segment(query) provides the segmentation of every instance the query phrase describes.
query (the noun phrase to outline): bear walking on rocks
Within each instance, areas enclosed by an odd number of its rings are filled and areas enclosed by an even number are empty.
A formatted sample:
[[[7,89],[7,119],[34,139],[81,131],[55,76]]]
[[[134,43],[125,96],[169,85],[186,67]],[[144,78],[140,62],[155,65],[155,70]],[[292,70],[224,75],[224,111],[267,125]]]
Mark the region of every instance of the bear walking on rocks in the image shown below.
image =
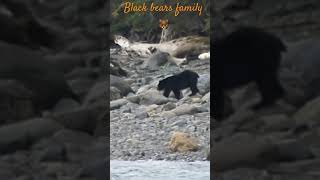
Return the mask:
[[[175,95],[176,99],[181,99],[181,90],[188,88],[190,88],[192,92],[190,95],[191,96],[192,96],[199,92],[198,87],[197,89],[197,84],[199,76],[198,74],[190,70],[186,70],[178,74],[171,76],[159,81],[158,88],[158,90],[164,90],[163,96],[164,95],[165,97],[169,97],[171,91],[173,91],[174,95]]]
[[[243,27],[224,37],[213,42],[213,64],[211,67],[211,72],[213,72],[213,82],[211,86],[213,94],[211,97],[213,101],[213,117],[218,120],[224,118],[224,98],[226,90],[244,85],[250,82],[255,82],[262,97],[262,101],[252,107],[254,109],[258,109],[272,104],[284,95],[284,91],[278,79],[278,71],[280,64],[282,52],[286,51],[286,47],[282,41],[277,37],[258,28],[252,27]]]

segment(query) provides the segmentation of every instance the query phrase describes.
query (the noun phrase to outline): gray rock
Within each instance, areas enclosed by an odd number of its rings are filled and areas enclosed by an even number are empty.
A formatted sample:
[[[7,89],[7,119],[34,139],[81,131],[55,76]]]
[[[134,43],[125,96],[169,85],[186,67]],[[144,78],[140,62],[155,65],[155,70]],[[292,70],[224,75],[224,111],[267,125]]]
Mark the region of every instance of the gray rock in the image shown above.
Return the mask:
[[[134,96],[130,96],[126,98],[128,100],[133,103],[138,104],[140,103],[140,96],[138,95],[132,95]]]
[[[295,127],[295,123],[293,119],[289,118],[287,115],[283,114],[273,114],[275,115],[263,116],[258,118],[263,121],[265,125],[264,126],[263,128],[267,130],[265,131],[283,131],[291,129],[294,127]]]
[[[53,114],[52,117],[53,119],[61,124],[65,127],[70,129],[93,133],[93,132],[97,125],[98,117],[103,113],[105,109],[105,105],[103,104],[101,105],[97,105],[87,108],[89,107],[81,107],[73,110],[73,111],[58,113]]]
[[[287,80],[283,81],[287,86],[292,87],[292,85],[298,85],[299,88],[302,89],[306,97],[310,99],[310,98],[318,96],[320,91],[320,75],[319,71],[320,67],[320,63],[318,60],[320,57],[320,51],[319,53],[320,44],[319,39],[308,39],[296,43],[289,46],[288,51],[284,59],[283,65],[288,71],[297,76],[294,80],[292,77],[290,81]],[[297,83],[293,84],[292,81]],[[288,82],[291,82],[291,84],[288,84]]]
[[[74,79],[67,82],[69,83],[71,88],[73,89],[75,93],[79,95],[81,97],[85,97],[88,93],[91,88],[95,85],[95,81],[91,79],[87,78],[77,78],[79,79]]]
[[[172,55],[175,57],[180,58],[184,58],[187,56],[196,56],[202,53],[208,52],[209,48],[209,39],[205,37],[193,36],[195,37],[185,37],[190,39],[188,39],[172,52]]]
[[[319,124],[320,110],[320,97],[318,97],[314,99],[307,103],[299,110],[293,116],[296,121],[297,125],[306,124],[315,125]]]
[[[170,111],[172,112],[176,115],[178,116],[183,115],[187,115],[185,114],[191,115],[195,114],[199,112],[198,108],[192,105],[184,104],[181,105],[176,108]]]
[[[168,111],[176,108],[176,104],[172,103],[173,102],[168,102],[168,103],[164,105],[162,109],[165,111]]]
[[[205,102],[210,102],[210,92],[206,94],[202,97],[202,101]]]
[[[144,119],[149,117],[149,116],[147,112],[141,112],[135,115],[137,116],[134,116],[138,119]]]
[[[52,120],[48,119],[44,119],[40,118],[41,119],[33,119],[23,122],[5,126],[0,127],[0,152],[3,153],[8,152],[12,152],[18,149],[23,149],[27,148],[33,143],[45,137],[47,137],[53,135],[56,131],[60,130],[64,127]]]
[[[115,99],[120,99],[121,97],[121,93],[118,89],[114,87],[110,87],[110,101],[117,100]]]
[[[169,61],[170,61],[171,57],[169,53],[163,52],[162,52],[158,50],[158,51],[151,55],[145,62],[142,66],[143,68],[147,68],[153,70],[155,70]]]
[[[53,133],[55,134],[52,137],[53,141],[67,145],[67,144],[71,144],[83,146],[86,146],[94,141],[94,137],[88,134],[88,133],[71,130],[65,129]]]
[[[268,152],[267,156],[269,159],[273,159],[279,161],[285,161],[289,162],[303,160],[310,159],[314,158],[314,155],[309,147],[304,142],[297,140],[285,140],[287,141],[282,141],[275,144],[275,149],[270,152]]]
[[[164,104],[169,102],[170,100],[159,93],[159,91],[155,90],[150,90],[148,91],[144,92],[146,93],[141,93],[140,96],[140,105],[150,105],[155,104],[159,105]]]
[[[127,105],[125,104],[129,103],[129,101],[125,99],[119,99],[117,100],[111,101],[110,104],[110,110],[118,109],[122,106]]]
[[[203,95],[207,94],[210,90],[210,74],[202,74],[204,75],[199,75],[198,82],[197,86],[200,92],[198,92],[202,95]]]
[[[110,75],[110,87],[112,86],[118,88],[116,89],[120,90],[122,96],[125,96],[131,92],[133,92],[134,94],[134,92],[128,83],[121,78],[113,75]]]
[[[55,106],[52,111],[54,113],[61,113],[71,111],[80,107],[80,104],[74,100],[72,99],[61,99]]]
[[[40,144],[37,144],[32,148],[37,150],[33,150],[33,159],[37,159],[39,161],[47,161],[45,162],[52,161],[66,161],[66,148],[64,144],[56,142],[57,141],[49,140],[45,139],[44,141],[40,142]]]
[[[119,64],[113,61],[110,61],[110,74],[117,76],[126,76],[128,75],[126,71],[122,68],[121,67]]]
[[[108,85],[106,81],[100,81],[102,82],[97,82],[90,90],[87,95],[84,99],[84,100],[83,104],[86,105],[98,103],[104,103],[106,98],[107,98],[108,89],[109,89]]]
[[[270,142],[262,138],[256,137],[252,135],[245,133],[239,133],[229,138],[225,138],[220,142],[215,142],[213,146],[213,154],[215,158],[215,171],[223,171],[228,169],[232,169],[236,167],[240,167],[246,165],[246,166],[250,165],[252,166],[259,162],[259,157],[265,152],[269,151],[273,146]],[[260,161],[261,163],[261,158]]]

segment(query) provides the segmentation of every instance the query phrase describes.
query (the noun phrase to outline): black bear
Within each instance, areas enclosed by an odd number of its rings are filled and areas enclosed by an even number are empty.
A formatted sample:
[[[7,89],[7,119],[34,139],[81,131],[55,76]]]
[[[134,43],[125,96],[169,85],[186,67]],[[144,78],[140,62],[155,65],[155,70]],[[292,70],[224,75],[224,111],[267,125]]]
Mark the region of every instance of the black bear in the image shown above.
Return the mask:
[[[185,89],[189,87],[190,88],[192,92],[190,95],[191,96],[195,95],[199,91],[197,87],[197,84],[199,76],[198,74],[194,72],[189,70],[186,70],[178,74],[171,76],[159,81],[158,88],[158,90],[164,90],[164,94],[162,94],[166,97],[169,97],[170,92],[173,91],[174,94],[177,100],[181,98],[181,90]]]
[[[253,106],[253,109],[256,109],[273,104],[278,99],[284,95],[284,91],[278,79],[278,69],[280,65],[281,57],[281,52],[286,51],[286,47],[282,41],[279,38],[272,34],[255,27],[242,27],[226,36],[213,42],[212,41],[213,53],[213,64],[211,67],[211,71],[213,74],[213,83],[211,86],[213,94],[211,97],[213,100],[213,117],[218,120],[221,120],[224,116],[224,101],[225,91],[229,89],[241,86],[250,82],[255,82],[262,97],[261,102]]]

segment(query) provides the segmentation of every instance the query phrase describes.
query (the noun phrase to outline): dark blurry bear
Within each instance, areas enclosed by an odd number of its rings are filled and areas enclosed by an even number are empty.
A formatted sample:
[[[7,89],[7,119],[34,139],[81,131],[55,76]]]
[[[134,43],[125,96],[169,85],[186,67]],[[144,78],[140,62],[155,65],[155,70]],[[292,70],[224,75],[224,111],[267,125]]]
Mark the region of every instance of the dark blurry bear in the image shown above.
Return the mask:
[[[158,88],[158,90],[164,90],[164,94],[162,94],[166,97],[169,97],[170,92],[173,91],[174,94],[177,100],[181,98],[181,90],[185,89],[189,87],[190,88],[192,92],[190,95],[191,96],[195,95],[199,91],[197,87],[197,83],[199,76],[198,74],[194,72],[189,70],[186,70],[178,74],[171,76],[159,81]]]
[[[225,110],[224,107],[224,100],[225,90],[226,90],[244,85],[250,82],[255,82],[262,97],[261,101],[252,108],[254,109],[258,109],[265,106],[272,105],[278,99],[284,95],[284,91],[278,79],[278,69],[280,65],[281,57],[281,52],[286,51],[286,47],[282,41],[277,37],[258,28],[252,27],[242,27],[226,36],[213,42],[212,46],[213,48],[213,64],[211,67],[211,72],[213,72],[213,83],[211,87],[213,88],[213,117],[219,120],[223,118]]]

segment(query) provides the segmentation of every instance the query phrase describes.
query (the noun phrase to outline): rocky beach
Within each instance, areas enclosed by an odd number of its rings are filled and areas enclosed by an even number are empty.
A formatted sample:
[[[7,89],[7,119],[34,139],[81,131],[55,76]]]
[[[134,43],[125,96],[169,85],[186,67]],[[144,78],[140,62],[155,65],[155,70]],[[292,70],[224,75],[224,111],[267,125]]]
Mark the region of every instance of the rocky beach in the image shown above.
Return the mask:
[[[285,97],[278,101],[276,105],[256,111],[247,108],[261,99],[254,84],[250,84],[236,89],[229,93],[235,113],[220,123],[216,122],[215,127],[211,133],[213,144],[212,152],[214,165],[214,176],[216,180],[247,179],[261,180],[266,179],[270,180],[281,179],[311,180],[319,179],[319,130],[319,83],[319,56],[320,43],[319,39],[320,25],[318,20],[319,16],[319,3],[315,1],[296,2],[284,0],[275,2],[247,1],[224,1],[216,0],[213,8],[215,33],[217,37],[233,31],[236,27],[245,25],[259,27],[280,37],[286,43],[287,51],[283,56],[279,74],[280,81],[286,92]]]
[[[170,61],[171,57],[160,51],[145,57],[126,53],[131,50],[116,51],[118,52],[111,51],[111,63],[117,63],[128,75],[117,80],[117,83],[113,83],[113,78],[119,78],[111,75],[110,84],[111,82],[110,96],[111,100],[110,105],[110,158],[116,160],[151,160],[188,161],[206,161],[210,150],[209,146],[210,138],[210,60],[208,59],[191,61],[182,65],[178,65],[174,63],[176,61]],[[162,95],[163,92],[157,90],[158,81],[166,77],[179,73],[186,69],[199,73],[198,86],[200,93],[194,96],[187,96],[191,93],[190,89],[182,90],[183,98],[179,100],[174,98],[173,93],[167,98]],[[170,42],[161,44],[144,44],[136,43],[129,47],[134,47],[136,52],[147,52],[141,54],[147,54],[148,49],[145,47],[160,46],[159,48],[171,46],[174,52],[175,43]],[[126,91],[125,88],[131,88],[134,93],[130,92],[124,97],[120,98],[122,93]],[[179,42],[183,43],[184,39],[180,39]],[[158,65],[160,61],[163,65]],[[124,81],[120,85],[119,81]],[[122,89],[124,91],[116,91]]]
[[[0,94],[1,98],[0,113],[0,178],[8,180],[35,180],[108,179],[108,151],[109,147],[107,139],[109,113],[107,109],[106,92],[107,87],[106,78],[105,63],[108,55],[107,50],[102,45],[101,37],[107,37],[105,29],[109,12],[107,3],[97,0],[84,2],[60,0],[54,2],[44,1],[39,2],[15,1],[11,7],[11,1],[1,2],[1,17],[10,18],[8,22],[1,20],[1,23],[16,23],[21,29],[3,32],[1,41],[0,54]],[[45,35],[40,38],[26,36],[16,40],[7,38],[6,33],[14,33],[24,28],[28,31],[28,26],[20,23],[27,22],[18,18],[21,13],[28,13],[30,9],[32,16],[24,14],[25,18],[34,18],[29,20],[40,24],[40,28],[35,30]],[[43,46],[38,48],[22,44],[25,39],[30,40],[32,45],[47,39],[45,29],[51,32],[55,37],[49,47]]]
[[[0,23],[4,29],[0,35],[0,179],[11,180],[108,180],[109,160],[115,165],[115,178],[122,177],[142,176],[147,172],[153,172],[149,177],[165,172],[166,168],[178,169],[184,167],[190,171],[177,171],[177,175],[192,175],[207,178],[208,163],[214,166],[211,175],[216,180],[320,180],[320,126],[319,122],[320,114],[320,22],[320,4],[318,0],[295,1],[285,0],[263,2],[256,0],[233,1],[215,0],[213,11],[213,39],[229,33],[242,25],[259,27],[276,35],[284,41],[288,51],[283,54],[279,75],[280,81],[285,90],[285,96],[273,106],[254,111],[248,107],[260,100],[260,96],[254,83],[228,91],[229,100],[227,106],[235,112],[219,123],[210,117],[210,112],[214,112],[210,105],[210,80],[210,64],[214,66],[214,59],[207,54],[210,50],[208,36],[198,36],[208,24],[203,22],[208,19],[188,20],[187,26],[193,29],[188,32],[168,33],[169,40],[157,43],[161,33],[157,24],[147,32],[139,32],[140,24],[135,21],[133,30],[122,36],[110,36],[105,30],[111,27],[109,3],[103,0],[81,1],[67,0],[15,1],[0,1]],[[177,100],[172,92],[167,99],[157,88],[159,81],[186,70],[192,70],[199,75],[197,86],[200,92],[192,96],[189,88],[182,91],[183,98]],[[31,28],[34,22],[50,32]],[[140,168],[136,175],[126,163]],[[54,36],[54,41],[46,38],[51,32]],[[38,36],[33,36],[33,30],[40,32]],[[105,41],[110,43],[110,49],[105,46]],[[183,29],[181,25],[177,24],[175,29]],[[159,170],[154,173],[152,165]],[[150,26],[146,22],[144,28]],[[214,128],[210,130],[210,123]]]

